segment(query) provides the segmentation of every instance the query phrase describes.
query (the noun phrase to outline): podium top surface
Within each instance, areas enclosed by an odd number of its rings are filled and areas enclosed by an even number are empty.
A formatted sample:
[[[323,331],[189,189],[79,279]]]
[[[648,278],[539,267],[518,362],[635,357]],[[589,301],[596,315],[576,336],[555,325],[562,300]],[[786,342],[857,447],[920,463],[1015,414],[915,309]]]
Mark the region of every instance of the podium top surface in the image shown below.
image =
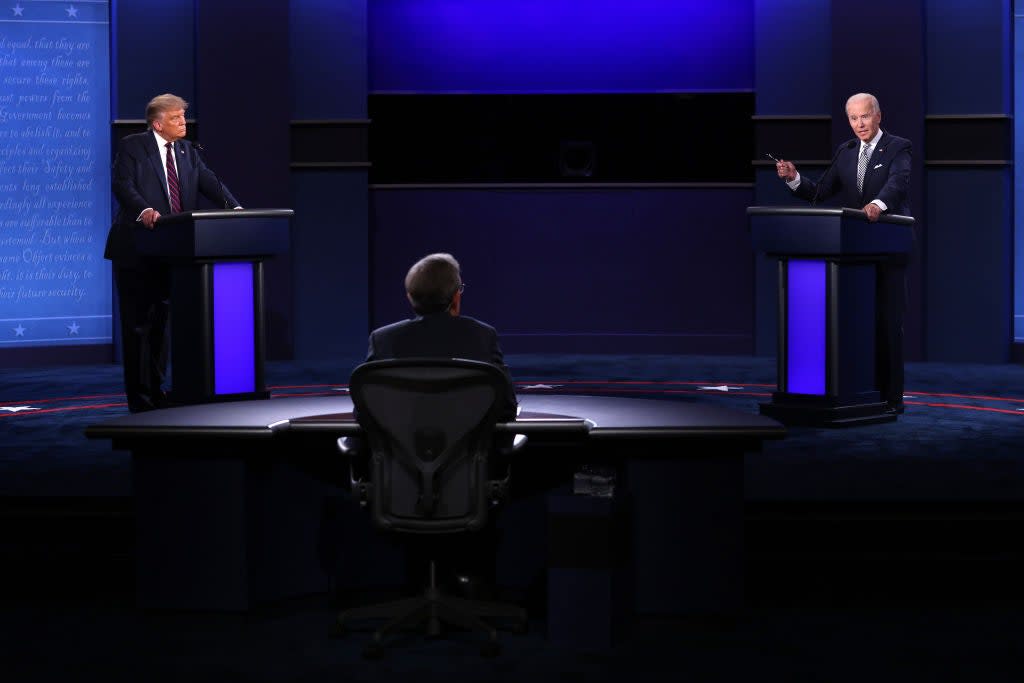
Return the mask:
[[[171,224],[198,221],[231,219],[236,220],[247,218],[291,218],[294,214],[293,209],[263,209],[211,210],[198,210],[167,215],[162,215],[157,224]]]
[[[861,258],[870,257],[887,257],[911,253],[914,242],[914,218],[888,214],[876,222],[869,222],[863,210],[846,208],[809,208],[749,207],[747,211],[750,221],[751,241],[755,249],[768,254],[795,257]]]
[[[858,219],[869,222],[865,213],[862,209],[857,209],[848,207],[836,208],[801,207],[753,206],[747,208],[747,216],[810,216]],[[915,219],[909,216],[894,214],[884,214],[879,217],[878,222],[902,225],[914,225]]]

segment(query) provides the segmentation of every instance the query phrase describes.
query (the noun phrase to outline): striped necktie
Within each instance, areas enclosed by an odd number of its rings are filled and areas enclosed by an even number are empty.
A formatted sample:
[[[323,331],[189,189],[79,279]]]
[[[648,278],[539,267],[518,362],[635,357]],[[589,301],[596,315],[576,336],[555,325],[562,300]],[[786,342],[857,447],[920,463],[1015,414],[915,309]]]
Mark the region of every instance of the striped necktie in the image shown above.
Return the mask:
[[[862,149],[857,168],[857,187],[859,192],[863,192],[863,181],[865,176],[868,160],[871,154],[872,144],[865,144]]]
[[[166,163],[166,171],[168,183],[170,203],[172,213],[181,213],[181,208],[180,191],[178,178],[173,157],[173,143],[167,142],[165,146],[167,148]]]

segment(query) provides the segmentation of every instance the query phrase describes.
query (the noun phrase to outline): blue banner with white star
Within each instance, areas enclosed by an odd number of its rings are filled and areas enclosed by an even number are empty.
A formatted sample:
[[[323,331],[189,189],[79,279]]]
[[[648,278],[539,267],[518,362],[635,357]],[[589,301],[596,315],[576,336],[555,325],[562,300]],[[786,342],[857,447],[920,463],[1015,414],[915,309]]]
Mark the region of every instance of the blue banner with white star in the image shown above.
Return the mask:
[[[111,273],[101,256],[110,219],[110,111],[109,4],[107,0],[60,2],[49,0],[15,0],[0,7],[0,348],[111,343]]]

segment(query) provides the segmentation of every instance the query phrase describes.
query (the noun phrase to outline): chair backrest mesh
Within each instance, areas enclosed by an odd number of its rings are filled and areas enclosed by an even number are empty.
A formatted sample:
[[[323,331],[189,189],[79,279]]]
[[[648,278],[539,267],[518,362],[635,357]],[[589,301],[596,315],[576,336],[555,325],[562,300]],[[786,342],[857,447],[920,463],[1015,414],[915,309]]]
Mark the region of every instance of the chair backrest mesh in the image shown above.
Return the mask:
[[[349,389],[371,448],[371,508],[377,525],[394,530],[427,533],[475,529],[485,523],[489,504],[488,456],[493,445],[493,428],[507,379],[497,368],[485,363],[464,360],[404,359],[363,364],[354,371]]]

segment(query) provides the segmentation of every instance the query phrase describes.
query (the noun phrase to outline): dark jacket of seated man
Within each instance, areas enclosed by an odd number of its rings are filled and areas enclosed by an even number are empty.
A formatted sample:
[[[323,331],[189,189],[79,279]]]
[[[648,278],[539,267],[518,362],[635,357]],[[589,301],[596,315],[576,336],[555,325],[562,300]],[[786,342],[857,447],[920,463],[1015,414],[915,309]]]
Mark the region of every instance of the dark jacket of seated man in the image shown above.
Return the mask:
[[[366,361],[418,357],[459,358],[487,362],[500,368],[508,379],[507,390],[499,414],[499,420],[510,420],[515,418],[517,402],[508,369],[505,365],[496,330],[489,325],[470,317],[452,314],[446,310],[418,316],[380,328],[371,333]]]
[[[460,315],[464,285],[459,264],[449,253],[435,253],[422,258],[409,269],[405,279],[405,286],[407,298],[417,316],[379,328],[371,333],[366,361],[423,357],[446,358],[460,358],[490,363],[502,370],[508,380],[506,391],[499,414],[499,420],[511,420],[515,418],[517,405],[513,387],[494,328],[476,319]]]

